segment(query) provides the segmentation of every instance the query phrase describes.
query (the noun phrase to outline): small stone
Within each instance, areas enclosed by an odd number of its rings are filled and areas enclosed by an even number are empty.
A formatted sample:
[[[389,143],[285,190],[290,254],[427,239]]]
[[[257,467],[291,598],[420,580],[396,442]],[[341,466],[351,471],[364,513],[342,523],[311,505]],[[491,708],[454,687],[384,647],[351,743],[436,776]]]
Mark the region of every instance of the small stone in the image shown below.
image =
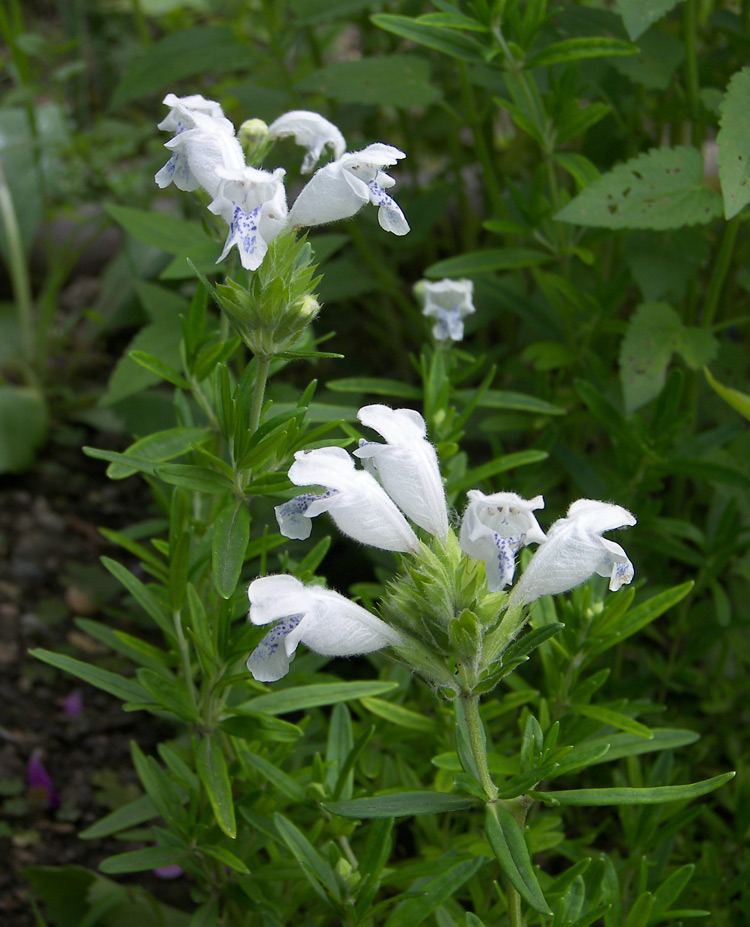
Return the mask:
[[[86,617],[90,617],[96,615],[99,610],[99,603],[92,599],[88,593],[78,587],[70,586],[65,590],[64,597],[66,603],[73,613]]]

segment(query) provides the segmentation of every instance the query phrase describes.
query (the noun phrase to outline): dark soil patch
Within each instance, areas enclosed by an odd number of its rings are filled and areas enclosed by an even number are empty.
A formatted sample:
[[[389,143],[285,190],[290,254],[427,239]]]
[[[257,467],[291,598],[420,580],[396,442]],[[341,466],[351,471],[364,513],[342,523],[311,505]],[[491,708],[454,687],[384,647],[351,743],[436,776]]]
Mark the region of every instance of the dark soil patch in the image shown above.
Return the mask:
[[[43,460],[33,472],[0,482],[0,771],[0,919],[5,927],[35,927],[35,920],[22,870],[28,866],[82,865],[95,870],[104,857],[140,846],[111,839],[100,841],[81,841],[76,834],[124,801],[140,794],[128,747],[133,739],[149,754],[157,742],[172,735],[172,729],[143,714],[124,712],[117,700],[29,656],[28,649],[40,647],[129,672],[108,650],[80,629],[73,619],[82,613],[138,634],[140,627],[128,627],[127,619],[113,619],[105,602],[115,604],[121,592],[98,562],[103,553],[118,559],[118,549],[104,541],[97,527],[121,528],[146,514],[151,503],[147,488],[136,478],[119,482],[107,481],[102,463],[85,457],[78,449],[52,444],[42,452]],[[33,750],[39,750],[60,802],[56,809],[48,807],[47,794],[27,790],[27,766]],[[157,893],[162,900],[183,907],[189,904],[185,882],[164,883],[150,875],[137,881]],[[77,688],[83,697],[83,710],[74,716],[64,710],[64,700]],[[92,435],[88,443],[104,447],[107,438]]]

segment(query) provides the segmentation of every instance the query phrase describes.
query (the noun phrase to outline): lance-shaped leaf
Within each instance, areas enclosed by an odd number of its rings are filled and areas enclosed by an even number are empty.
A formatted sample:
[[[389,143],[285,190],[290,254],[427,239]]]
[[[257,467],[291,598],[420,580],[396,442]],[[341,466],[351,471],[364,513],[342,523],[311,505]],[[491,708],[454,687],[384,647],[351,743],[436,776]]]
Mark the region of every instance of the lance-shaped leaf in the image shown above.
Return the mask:
[[[533,797],[552,805],[598,806],[648,804],[660,804],[664,802],[690,800],[709,793],[720,787],[734,777],[735,772],[728,772],[699,782],[673,786],[600,788],[537,792],[531,793]]]
[[[503,871],[511,883],[532,908],[542,914],[549,915],[553,913],[547,904],[536,876],[522,830],[510,812],[498,804],[489,804],[487,808],[485,818],[485,831],[493,851]]]
[[[586,188],[557,214],[557,220],[588,226],[617,229],[648,229],[663,230],[708,223],[722,214],[722,201],[718,194],[703,186],[704,163],[701,152],[694,148],[680,146],[675,148],[655,148],[618,166]]]
[[[349,801],[323,803],[326,810],[343,817],[352,818],[384,818],[409,816],[417,814],[428,814],[443,813],[464,810],[478,804],[477,800],[463,796],[444,793],[424,791],[410,791],[393,793],[367,798],[354,799]]]
[[[217,822],[223,831],[231,838],[236,838],[236,822],[232,794],[232,789],[224,756],[217,738],[207,735],[198,744],[195,754],[196,769],[205,788]]]
[[[680,0],[618,0],[616,7],[622,19],[629,36],[632,40],[636,39],[649,28],[652,24],[660,19],[676,6]]]

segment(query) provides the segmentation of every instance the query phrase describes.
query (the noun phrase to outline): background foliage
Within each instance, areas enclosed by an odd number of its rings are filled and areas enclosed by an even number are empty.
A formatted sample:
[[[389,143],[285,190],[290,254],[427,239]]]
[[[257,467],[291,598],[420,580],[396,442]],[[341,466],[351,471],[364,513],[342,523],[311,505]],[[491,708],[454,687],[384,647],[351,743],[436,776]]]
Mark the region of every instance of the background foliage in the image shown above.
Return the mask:
[[[235,621],[244,609],[240,580],[284,568],[374,600],[390,562],[316,529],[317,546],[287,545],[273,531],[271,505],[287,487],[284,464],[296,448],[352,436],[358,406],[369,400],[422,407],[456,505],[469,485],[543,495],[555,516],[576,496],[615,500],[638,515],[627,542],[637,577],[634,612],[616,596],[604,609],[588,587],[537,621],[567,625],[482,704],[495,773],[513,778],[542,763],[555,744],[608,738],[610,754],[564,787],[644,786],[698,780],[736,768],[736,780],[698,803],[599,809],[543,808],[529,822],[528,837],[555,920],[531,913],[529,924],[631,926],[683,921],[703,908],[716,926],[744,923],[748,832],[747,723],[748,529],[748,203],[750,5],[710,2],[579,4],[343,0],[221,3],[154,0],[22,4],[7,0],[0,18],[8,62],[0,113],[0,156],[26,260],[35,241],[46,259],[33,284],[34,330],[15,312],[30,287],[11,252],[6,223],[0,243],[13,288],[0,308],[0,465],[8,472],[28,466],[48,427],[109,427],[122,433],[132,459],[109,455],[113,479],[140,472],[154,488],[155,511],[116,540],[147,571],[145,584],[114,560],[106,563],[165,639],[129,639],[110,622],[85,629],[140,666],[136,678],[54,661],[139,708],[175,719],[175,738],[153,758],[132,749],[145,794],[83,836],[122,832],[149,845],[105,860],[101,872],[111,876],[177,861],[200,884],[219,882],[230,907],[197,888],[192,915],[169,923],[245,923],[287,923],[303,913],[317,923],[497,924],[506,916],[492,852],[463,815],[351,822],[319,806],[388,788],[448,791],[461,770],[452,736],[452,710],[406,672],[377,657],[351,664],[300,655],[286,681],[267,694],[242,677],[233,713],[217,726],[238,745],[231,776],[249,790],[233,797],[209,736],[191,753],[190,669],[179,671],[185,649],[152,587],[192,615],[192,660],[201,667],[200,712],[220,710],[222,671],[250,650],[258,633]],[[371,214],[310,234],[324,307],[310,339],[337,356],[274,363],[266,428],[240,454],[252,472],[253,515],[237,522],[218,461],[242,426],[243,352],[196,286],[194,271],[215,275],[218,236],[195,199],[157,191],[151,179],[166,157],[156,124],[166,91],[217,98],[234,122],[314,108],[341,127],[352,150],[380,140],[409,154],[398,170],[398,199],[413,228],[405,239],[385,236]],[[477,307],[459,351],[435,352],[411,289],[417,279],[473,278]],[[70,315],[57,298],[80,250],[112,223],[123,231],[122,248],[102,267],[98,298]],[[125,345],[103,391],[82,360],[97,345]],[[53,924],[82,923],[55,909],[56,876],[33,871],[29,877]],[[102,874],[78,874],[87,906],[110,891]],[[231,421],[214,384],[224,363],[239,420]],[[62,248],[50,231],[62,215],[79,230]],[[36,422],[25,448],[8,441],[19,420]],[[157,814],[182,832],[182,844],[161,825],[142,829]],[[283,143],[276,150],[293,177],[297,154]]]

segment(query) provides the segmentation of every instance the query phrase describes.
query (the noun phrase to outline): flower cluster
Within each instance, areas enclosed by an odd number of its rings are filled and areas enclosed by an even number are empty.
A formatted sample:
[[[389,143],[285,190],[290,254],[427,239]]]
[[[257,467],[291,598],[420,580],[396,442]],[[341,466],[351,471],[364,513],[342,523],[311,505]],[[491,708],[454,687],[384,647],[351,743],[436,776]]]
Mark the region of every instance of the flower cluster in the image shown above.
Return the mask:
[[[267,127],[258,120],[252,120],[252,137],[262,134],[270,141],[290,136],[307,150],[301,172],[310,173],[327,147],[336,159],[318,170],[288,208],[282,167],[271,172],[246,164],[242,146],[231,121],[224,116],[219,104],[196,95],[181,98],[169,93],[163,101],[171,110],[158,127],[174,135],[165,145],[173,154],[154,179],[162,189],[173,182],[180,190],[191,191],[201,188],[212,198],[208,208],[226,222],[230,229],[219,262],[225,258],[233,247],[237,247],[243,268],[256,271],[267,252],[269,243],[287,228],[300,228],[328,223],[353,216],[368,202],[377,206],[380,226],[396,235],[405,235],[410,228],[399,206],[385,190],[395,183],[384,171],[406,155],[397,148],[381,143],[371,144],[361,151],[345,153],[346,143],[338,128],[315,112],[297,111],[286,113]]]
[[[358,411],[360,422],[379,433],[386,443],[361,441],[353,456],[338,446],[297,452],[288,478],[299,487],[322,487],[322,492],[306,492],[275,508],[282,535],[302,540],[310,535],[312,518],[327,512],[341,531],[353,539],[378,548],[412,555],[416,562],[436,559],[455,546],[463,568],[476,577],[478,562],[484,563],[484,601],[511,586],[515,580],[516,554],[525,546],[537,544],[537,550],[505,601],[505,610],[519,609],[544,595],[566,592],[596,574],[607,577],[612,592],[633,580],[633,567],[622,547],[602,537],[604,532],[635,524],[635,517],[619,505],[582,498],[571,505],[565,517],[555,522],[546,535],[533,513],[545,506],[541,495],[527,500],[510,491],[490,494],[471,489],[455,543],[436,451],[427,439],[425,420],[416,411],[369,404]],[[249,587],[250,619],[256,625],[278,620],[247,663],[256,680],[275,681],[287,672],[290,658],[300,640],[319,653],[331,656],[369,652],[383,646],[404,644],[403,636],[341,595],[284,575],[258,579]],[[431,545],[421,541],[410,521],[433,537]],[[442,598],[458,604],[462,595],[449,589]],[[447,622],[466,609],[456,607]],[[358,470],[354,457],[365,465]]]

